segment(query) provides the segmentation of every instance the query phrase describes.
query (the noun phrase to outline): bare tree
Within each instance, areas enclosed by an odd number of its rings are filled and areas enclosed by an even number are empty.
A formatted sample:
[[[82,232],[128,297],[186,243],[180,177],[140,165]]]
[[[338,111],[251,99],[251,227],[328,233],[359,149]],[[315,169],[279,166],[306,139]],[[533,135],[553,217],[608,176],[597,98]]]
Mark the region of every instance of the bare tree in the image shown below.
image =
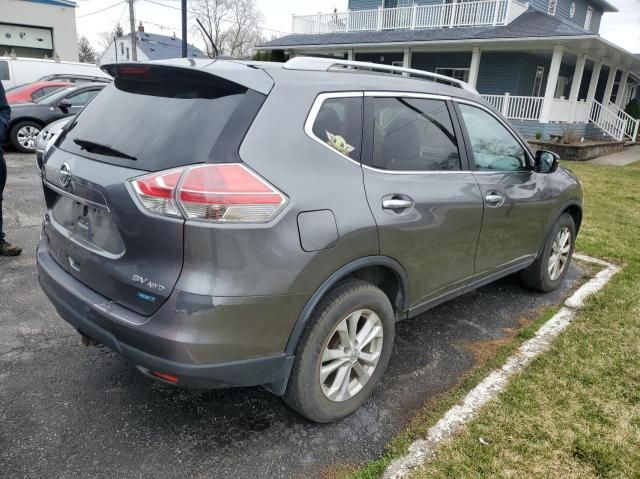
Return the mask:
[[[79,61],[83,63],[96,63],[96,51],[91,45],[89,41],[85,36],[81,36],[78,41],[79,57]]]
[[[190,9],[193,16],[201,21],[206,31],[212,38],[221,54],[243,57],[251,54],[253,47],[262,40],[259,24],[262,19],[262,14],[257,8],[255,0],[191,0]],[[207,46],[207,53],[211,58],[215,55],[207,36],[199,26],[192,31],[200,36]]]
[[[115,38],[123,36],[124,32],[122,26],[118,22],[113,30],[108,32],[103,32],[98,34],[98,46],[102,52],[106,51],[114,40]]]
[[[190,5],[190,9],[193,15],[201,21],[206,31],[211,37],[222,54],[223,52],[223,46],[232,10],[232,0],[191,0]],[[206,34],[198,27],[194,27],[193,32],[200,36],[206,45],[208,57],[214,58],[214,51]]]
[[[227,33],[225,40],[225,49],[230,55],[238,57],[245,57],[250,55],[256,44],[260,43],[262,39],[262,35],[259,24],[262,19],[262,13],[257,9],[255,0],[238,0],[233,4],[231,25]]]

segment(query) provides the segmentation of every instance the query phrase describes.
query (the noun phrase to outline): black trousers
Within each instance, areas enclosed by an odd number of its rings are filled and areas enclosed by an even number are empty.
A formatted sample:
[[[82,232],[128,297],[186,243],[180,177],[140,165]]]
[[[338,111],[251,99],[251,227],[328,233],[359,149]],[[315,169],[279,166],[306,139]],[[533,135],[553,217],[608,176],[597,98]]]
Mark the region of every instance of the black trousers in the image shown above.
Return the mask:
[[[2,216],[2,197],[4,189],[6,182],[7,174],[7,170],[6,163],[3,156],[2,152],[0,150],[0,241],[4,239],[4,234]]]

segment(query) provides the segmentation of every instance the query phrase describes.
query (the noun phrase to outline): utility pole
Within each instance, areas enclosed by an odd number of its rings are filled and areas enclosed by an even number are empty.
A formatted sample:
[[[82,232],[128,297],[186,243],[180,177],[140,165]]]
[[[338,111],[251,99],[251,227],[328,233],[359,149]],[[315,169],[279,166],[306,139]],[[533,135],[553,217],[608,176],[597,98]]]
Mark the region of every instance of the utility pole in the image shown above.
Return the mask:
[[[137,61],[137,48],[136,43],[137,37],[135,21],[134,0],[128,0],[129,6],[129,12],[131,43],[131,47],[132,51],[131,54],[131,58],[133,61]]]
[[[185,58],[188,56],[187,47],[187,0],[182,0],[181,4],[182,26],[182,57]]]

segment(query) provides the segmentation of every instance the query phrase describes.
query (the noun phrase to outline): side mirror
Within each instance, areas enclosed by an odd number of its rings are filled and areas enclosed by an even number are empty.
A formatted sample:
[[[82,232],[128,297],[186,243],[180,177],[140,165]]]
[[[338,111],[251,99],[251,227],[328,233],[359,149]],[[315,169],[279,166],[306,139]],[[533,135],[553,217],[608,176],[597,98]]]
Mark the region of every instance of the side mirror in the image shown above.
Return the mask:
[[[550,151],[542,150],[537,150],[535,157],[535,170],[540,173],[552,173],[556,171],[559,165],[560,156],[555,153]]]
[[[70,100],[65,98],[66,99],[62,99],[58,104],[58,106],[64,113],[68,113],[69,108],[72,107],[72,104]]]

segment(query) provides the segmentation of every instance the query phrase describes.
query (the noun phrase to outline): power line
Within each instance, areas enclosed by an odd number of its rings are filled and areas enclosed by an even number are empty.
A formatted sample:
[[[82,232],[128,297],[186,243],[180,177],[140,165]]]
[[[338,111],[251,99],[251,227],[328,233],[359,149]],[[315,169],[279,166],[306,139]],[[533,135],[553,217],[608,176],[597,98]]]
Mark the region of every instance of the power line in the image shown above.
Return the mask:
[[[82,18],[106,11],[123,3],[124,2],[120,1],[116,3],[99,10],[89,13],[77,16],[76,15],[76,19]]]
[[[154,0],[143,0],[143,1],[174,10],[182,11],[182,9],[171,5],[167,5]],[[258,28],[269,31],[277,33],[285,34],[289,34],[291,32],[287,32],[266,27],[259,25],[258,24]],[[190,14],[198,15],[199,12],[187,9],[187,12],[192,13]]]

